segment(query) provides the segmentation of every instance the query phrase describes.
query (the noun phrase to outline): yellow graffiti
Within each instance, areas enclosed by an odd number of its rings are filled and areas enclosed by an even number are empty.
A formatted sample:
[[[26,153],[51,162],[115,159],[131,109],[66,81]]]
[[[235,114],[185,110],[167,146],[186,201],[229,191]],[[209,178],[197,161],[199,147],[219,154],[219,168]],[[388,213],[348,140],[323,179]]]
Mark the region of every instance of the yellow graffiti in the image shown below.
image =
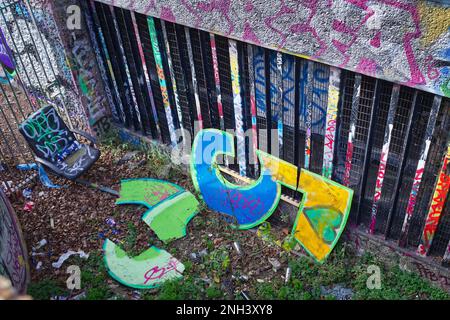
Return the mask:
[[[427,3],[427,1],[419,1],[418,6],[419,13],[422,26],[423,35],[421,39],[421,45],[424,47],[428,47],[438,39],[442,35],[446,33],[450,25],[450,8],[431,4]]]
[[[273,179],[289,188],[303,193],[303,198],[299,210],[296,223],[293,228],[293,234],[296,239],[304,248],[309,253],[319,262],[323,262],[332,250],[337,242],[345,226],[350,210],[353,195],[353,191],[326,178],[303,169],[298,177],[298,168],[290,163],[274,157],[262,151],[258,150],[258,152],[265,168],[270,169]],[[308,211],[313,213],[313,220],[308,219]]]

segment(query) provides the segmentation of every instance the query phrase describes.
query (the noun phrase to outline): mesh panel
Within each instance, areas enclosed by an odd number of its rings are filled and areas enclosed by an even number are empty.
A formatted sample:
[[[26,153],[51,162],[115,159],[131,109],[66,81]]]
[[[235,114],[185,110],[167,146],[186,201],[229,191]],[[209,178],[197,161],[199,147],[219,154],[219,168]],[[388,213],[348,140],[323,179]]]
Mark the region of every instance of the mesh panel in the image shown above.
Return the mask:
[[[254,58],[255,88],[255,95],[257,111],[258,144],[258,148],[263,151],[267,152],[268,148],[267,122],[266,101],[266,91],[265,84],[266,80],[265,75],[265,64],[264,49],[260,47],[254,47]]]
[[[168,125],[164,108],[160,85],[156,70],[156,65],[153,52],[152,45],[150,38],[149,30],[146,16],[141,14],[136,13],[136,17],[144,54],[146,61],[147,66],[152,90],[154,96],[154,100],[163,142],[167,144],[170,143],[170,135]]]
[[[376,182],[381,156],[381,151],[383,143],[390,101],[391,100],[392,84],[382,81],[378,84],[381,86],[380,91],[379,102],[377,112],[374,117],[374,121],[376,121],[372,134],[372,147],[370,157],[368,160],[367,181],[365,188],[365,193],[361,202],[360,213],[361,221],[364,225],[368,226],[370,222],[371,212],[375,190]]]
[[[405,161],[403,173],[399,184],[398,197],[394,213],[390,232],[390,236],[394,239],[398,239],[401,231],[412,187],[414,180],[422,146],[425,135],[425,131],[430,113],[433,100],[433,95],[426,93],[419,93],[417,97],[416,107],[409,138],[410,140],[404,157]]]
[[[442,165],[443,155],[446,149],[447,137],[450,127],[450,116],[449,118],[450,107],[448,104],[448,99],[445,105],[444,103],[440,110],[436,124],[434,134],[423,176],[422,182],[419,190],[415,208],[411,221],[408,237],[408,242],[411,246],[416,247],[418,246],[425,221],[424,221],[429,208],[431,198],[433,194],[437,176]]]
[[[354,75],[347,72],[342,72],[343,80],[342,78],[343,86],[343,92],[341,92],[341,96],[342,102],[340,109],[338,111],[338,118],[339,128],[337,133],[336,150],[336,164],[334,167],[333,181],[334,180],[342,184],[344,178],[345,164],[347,149],[347,144],[349,132],[350,124],[350,118],[352,106],[352,99],[354,88]]]
[[[377,218],[377,229],[381,232],[385,232],[389,212],[393,203],[393,199],[396,193],[395,186],[399,170],[401,170],[404,148],[404,142],[407,138],[406,135],[408,128],[410,113],[413,109],[412,101],[414,96],[414,90],[407,87],[401,87],[394,123],[387,162],[385,174],[383,182],[382,193],[378,207]]]
[[[318,174],[322,174],[323,162],[324,139],[325,134],[326,116],[328,96],[329,74],[329,67],[319,63],[314,63],[313,74],[313,98],[312,121],[312,130],[311,153],[311,163],[310,170]]]
[[[109,9],[106,5],[96,2],[95,3],[96,9],[103,34],[105,38],[106,45],[110,54],[111,63],[116,80],[122,103],[124,107],[125,123],[126,127],[130,128],[133,122],[131,110],[133,110],[133,104],[131,94],[128,88],[128,83],[124,67],[124,58],[119,53],[117,49],[118,43],[114,27],[107,21],[111,21],[111,17]]]
[[[199,93],[200,107],[202,115],[203,123],[204,128],[211,128],[211,120],[209,112],[210,108],[209,103],[208,93],[208,89],[205,76],[205,72],[203,66],[203,58],[202,47],[200,39],[200,32],[194,29],[190,29],[191,46],[192,46],[193,55]]]
[[[174,23],[165,22],[166,31],[170,49],[174,74],[179,102],[181,109],[181,115],[183,128],[189,131],[193,136],[193,121],[189,104],[189,89],[187,85],[186,76],[188,73],[184,72],[184,67],[182,63],[183,57],[182,50],[180,47],[181,43],[185,44],[185,40],[183,43],[183,39],[180,35],[184,33],[177,33]]]

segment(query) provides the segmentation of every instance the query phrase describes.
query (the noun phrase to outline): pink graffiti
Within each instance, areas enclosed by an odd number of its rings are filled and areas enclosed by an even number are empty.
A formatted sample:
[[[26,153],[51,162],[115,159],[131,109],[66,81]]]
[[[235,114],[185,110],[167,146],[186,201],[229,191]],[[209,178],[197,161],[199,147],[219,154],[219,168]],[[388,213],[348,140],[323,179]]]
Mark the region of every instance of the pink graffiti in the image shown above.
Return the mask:
[[[221,191],[227,194],[227,200],[222,204],[225,206],[231,206],[235,210],[240,210],[238,209],[244,210],[248,209],[251,215],[257,216],[261,214],[262,204],[260,197],[251,198],[253,197],[248,198],[243,195],[239,190],[227,189],[222,189]]]
[[[250,1],[252,0],[250,0],[244,5],[244,9],[246,12],[250,12],[254,10],[254,6],[252,2]]]
[[[371,39],[370,44],[372,46],[376,48],[379,48],[381,44],[381,31],[378,31],[375,36]]]
[[[359,63],[356,69],[357,72],[366,74],[374,76],[376,73],[377,64],[376,63],[374,60],[366,58],[362,58]]]
[[[161,13],[160,15],[161,19],[172,22],[176,22],[176,18],[173,13],[171,9],[168,7],[163,6],[161,9]]]
[[[374,15],[374,11],[369,8],[364,0],[347,0],[347,2],[351,3],[359,7],[367,12],[359,24],[354,28],[348,25],[343,21],[335,19],[332,24],[332,28],[336,31],[343,33],[348,34],[352,36],[352,38],[349,42],[345,44],[337,40],[332,40],[333,44],[344,57],[344,61],[338,66],[345,67],[350,59],[350,56],[347,52],[351,46],[355,43],[359,35],[360,30],[365,24],[370,17]]]
[[[149,0],[147,5],[145,6],[144,11],[147,14],[150,10],[155,9],[156,5],[154,0]],[[114,2],[112,5],[114,6]]]
[[[220,12],[227,22],[229,26],[229,29],[226,34],[227,35],[231,34],[234,30],[234,25],[229,15],[230,10],[231,0],[210,0],[210,2],[201,2],[197,4],[197,9],[201,10],[201,11],[210,13],[214,11],[216,11]]]
[[[412,4],[404,3],[394,0],[378,0],[384,3],[409,12],[413,20],[415,27],[415,31],[406,33],[403,39],[403,44],[408,63],[410,67],[411,79],[407,83],[407,85],[424,84],[425,82],[424,76],[421,73],[414,54],[412,46],[412,40],[420,38],[421,34],[420,27],[420,20],[418,12],[416,8]]]
[[[196,28],[198,28],[201,24],[203,20],[202,16],[201,16],[189,2],[188,0],[180,0],[180,1],[185,8],[186,8],[188,12],[195,16],[196,20],[194,26]]]
[[[167,264],[168,265],[162,266],[164,267],[155,266],[146,272],[144,276],[145,281],[144,282],[145,286],[149,281],[160,280],[170,272],[173,271],[178,272],[177,267],[178,262],[175,258],[171,258]]]
[[[254,43],[255,44],[260,44],[260,41],[254,32],[252,28],[248,22],[245,22],[244,27],[243,40],[246,40]]]

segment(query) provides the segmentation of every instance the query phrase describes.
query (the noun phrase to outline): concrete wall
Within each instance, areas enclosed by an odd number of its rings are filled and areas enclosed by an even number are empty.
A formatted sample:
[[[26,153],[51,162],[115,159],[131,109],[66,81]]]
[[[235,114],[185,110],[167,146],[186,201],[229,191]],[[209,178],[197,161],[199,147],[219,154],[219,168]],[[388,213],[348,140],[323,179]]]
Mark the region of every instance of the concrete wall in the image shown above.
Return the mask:
[[[85,111],[90,127],[95,134],[100,135],[109,129],[110,108],[108,100],[105,93],[100,67],[97,60],[97,56],[92,46],[89,29],[82,10],[81,11],[81,28],[72,30],[67,27],[67,21],[72,12],[67,10],[71,5],[76,5],[82,8],[80,2],[75,0],[63,0],[59,1],[53,1],[51,5],[53,16],[58,26],[58,31],[66,52],[69,68],[77,85],[77,90]]]
[[[438,94],[450,97],[450,1],[402,0],[304,0],[300,1],[288,0],[174,0],[100,0],[103,2],[167,20],[244,41],[297,54],[332,65],[380,78],[418,88]]]

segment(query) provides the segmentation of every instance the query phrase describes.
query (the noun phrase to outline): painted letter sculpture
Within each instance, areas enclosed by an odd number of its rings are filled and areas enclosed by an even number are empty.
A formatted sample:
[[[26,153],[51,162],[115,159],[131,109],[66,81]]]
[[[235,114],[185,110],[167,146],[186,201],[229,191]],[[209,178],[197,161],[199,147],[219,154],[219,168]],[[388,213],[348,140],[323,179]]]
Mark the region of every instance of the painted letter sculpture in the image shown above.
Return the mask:
[[[186,233],[186,227],[189,222],[198,212],[198,201],[193,195],[177,185],[164,181],[146,178],[142,179],[123,180],[121,184],[120,197],[115,204],[140,204],[150,208],[141,218],[156,234],[164,242],[184,237]],[[165,281],[181,277],[184,270],[184,265],[164,250],[152,247],[135,257],[130,258],[123,250],[107,238],[103,247],[105,262],[108,272],[115,280],[127,286],[139,289],[146,289],[158,287]]]
[[[299,176],[297,167],[285,161],[281,160],[259,150],[257,152],[261,165],[261,176],[256,182],[245,186],[238,186],[227,181],[221,174],[216,161],[218,154],[234,155],[233,137],[229,134],[215,129],[206,129],[199,132],[195,139],[193,144],[191,164],[191,174],[195,187],[201,194],[207,205],[220,213],[234,216],[238,223],[238,228],[247,229],[256,226],[266,220],[273,212],[277,206],[281,195],[281,185],[302,193],[303,197],[292,233],[295,238],[316,261],[322,263],[332,251],[344,229],[349,215],[353,194],[352,190],[326,178],[302,169]]]
[[[252,184],[245,186],[241,186],[233,184],[226,180],[220,173],[216,160],[218,155],[223,154],[234,156],[233,139],[232,135],[223,131],[212,129],[205,129],[200,132],[194,140],[191,159],[191,174],[194,185],[201,194],[206,204],[211,209],[235,218],[238,224],[238,229],[249,229],[265,221],[273,212],[276,208],[281,194],[281,187],[272,179],[271,174],[268,170],[262,170],[262,174],[258,180]]]

